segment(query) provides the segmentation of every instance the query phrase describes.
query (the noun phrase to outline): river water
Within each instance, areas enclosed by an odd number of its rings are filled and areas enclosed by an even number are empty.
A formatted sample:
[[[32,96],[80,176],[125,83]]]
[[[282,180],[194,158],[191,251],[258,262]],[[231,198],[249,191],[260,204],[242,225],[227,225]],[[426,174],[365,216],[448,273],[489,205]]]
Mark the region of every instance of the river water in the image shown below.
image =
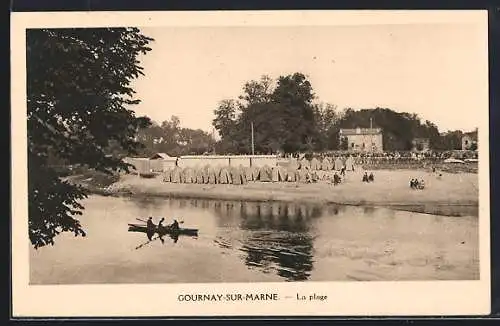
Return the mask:
[[[86,208],[80,219],[87,233],[87,237],[75,237],[69,233],[57,236],[55,245],[30,250],[30,284],[142,283],[206,282],[328,281],[456,280],[472,280],[479,279],[478,216],[447,217],[368,207],[303,205],[292,203],[263,203],[185,199],[139,199],[92,196],[82,202]],[[128,232],[128,223],[140,223],[135,219],[153,216],[155,221],[164,216],[168,224],[173,217],[185,222],[180,227],[199,228],[199,237],[180,236],[177,240],[169,238],[148,242],[145,233]]]

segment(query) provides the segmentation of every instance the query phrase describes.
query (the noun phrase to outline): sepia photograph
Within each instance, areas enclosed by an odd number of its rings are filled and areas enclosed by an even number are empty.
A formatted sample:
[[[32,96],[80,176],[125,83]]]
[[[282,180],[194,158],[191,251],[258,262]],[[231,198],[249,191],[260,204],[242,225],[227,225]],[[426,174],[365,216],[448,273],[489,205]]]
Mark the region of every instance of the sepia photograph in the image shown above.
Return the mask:
[[[334,24],[324,16],[297,16],[286,24],[271,16],[241,14],[238,24],[230,13],[228,23],[189,24],[189,20],[136,19],[122,20],[122,24],[101,25],[111,14],[79,19],[90,24],[72,24],[72,19],[50,25],[51,15],[44,16],[47,26],[31,26],[28,17],[23,19],[24,53],[16,52],[23,67],[25,82],[13,85],[24,97],[18,121],[26,143],[16,142],[26,162],[13,160],[13,166],[24,164],[26,224],[14,233],[13,256],[24,254],[14,247],[15,242],[25,243],[26,287],[78,285],[153,285],[180,286],[171,305],[204,302],[271,301],[284,300],[321,302],[333,299],[326,283],[380,285],[410,282],[416,288],[439,281],[489,282],[488,205],[488,89],[486,13],[482,12],[449,13],[451,20],[421,13],[425,19],[404,21],[405,13],[388,13],[389,19],[367,19],[362,15],[348,16]],[[315,286],[314,291],[281,295],[275,286]],[[276,289],[209,292],[220,284]],[[203,290],[188,290],[184,284],[206,286]],[[489,299],[483,284],[479,292]]]

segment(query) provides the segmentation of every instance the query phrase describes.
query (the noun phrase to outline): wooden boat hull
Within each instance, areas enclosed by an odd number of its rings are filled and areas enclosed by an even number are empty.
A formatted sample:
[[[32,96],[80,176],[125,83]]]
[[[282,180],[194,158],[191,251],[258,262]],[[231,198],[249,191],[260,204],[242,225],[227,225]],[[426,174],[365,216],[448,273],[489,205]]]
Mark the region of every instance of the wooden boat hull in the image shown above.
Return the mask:
[[[176,230],[174,230],[166,226],[165,227],[157,228],[153,231],[160,234],[161,235],[178,235],[197,236],[198,234],[198,229],[184,228],[180,228]],[[129,224],[129,228],[128,231],[132,232],[136,232],[151,233],[151,229],[150,231],[146,226],[137,224]]]

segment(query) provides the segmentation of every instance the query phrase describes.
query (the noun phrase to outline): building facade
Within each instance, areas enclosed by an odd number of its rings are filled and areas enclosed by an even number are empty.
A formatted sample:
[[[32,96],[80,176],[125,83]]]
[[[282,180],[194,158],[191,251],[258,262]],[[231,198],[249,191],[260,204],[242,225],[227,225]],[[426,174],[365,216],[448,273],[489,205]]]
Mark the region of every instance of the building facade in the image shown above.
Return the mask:
[[[383,134],[381,128],[356,128],[354,129],[340,129],[339,133],[339,137],[342,149],[346,149],[350,151],[357,152],[383,152]]]
[[[477,128],[476,130],[472,132],[466,133],[462,136],[462,150],[477,150],[478,137],[478,133]]]

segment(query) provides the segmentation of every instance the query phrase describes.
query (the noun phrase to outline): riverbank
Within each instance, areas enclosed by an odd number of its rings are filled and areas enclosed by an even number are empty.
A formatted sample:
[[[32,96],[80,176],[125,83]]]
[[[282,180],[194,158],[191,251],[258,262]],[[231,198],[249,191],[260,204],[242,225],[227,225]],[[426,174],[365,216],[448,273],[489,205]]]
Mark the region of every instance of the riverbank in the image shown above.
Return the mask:
[[[375,172],[375,182],[369,184],[361,182],[362,172],[350,172],[342,184],[335,186],[325,181],[310,184],[290,182],[250,182],[244,185],[218,184],[180,184],[163,182],[160,174],[155,178],[140,178],[136,175],[121,175],[119,180],[105,187],[86,187],[91,193],[115,196],[212,199],[246,201],[276,201],[323,204],[337,204],[363,206],[384,207],[430,214],[451,216],[478,215],[478,174],[472,173],[443,173],[439,179],[436,174],[424,171],[412,170],[380,170]],[[426,186],[425,190],[413,190],[409,188],[409,182],[411,178],[425,179]],[[86,184],[79,181],[83,186]]]

